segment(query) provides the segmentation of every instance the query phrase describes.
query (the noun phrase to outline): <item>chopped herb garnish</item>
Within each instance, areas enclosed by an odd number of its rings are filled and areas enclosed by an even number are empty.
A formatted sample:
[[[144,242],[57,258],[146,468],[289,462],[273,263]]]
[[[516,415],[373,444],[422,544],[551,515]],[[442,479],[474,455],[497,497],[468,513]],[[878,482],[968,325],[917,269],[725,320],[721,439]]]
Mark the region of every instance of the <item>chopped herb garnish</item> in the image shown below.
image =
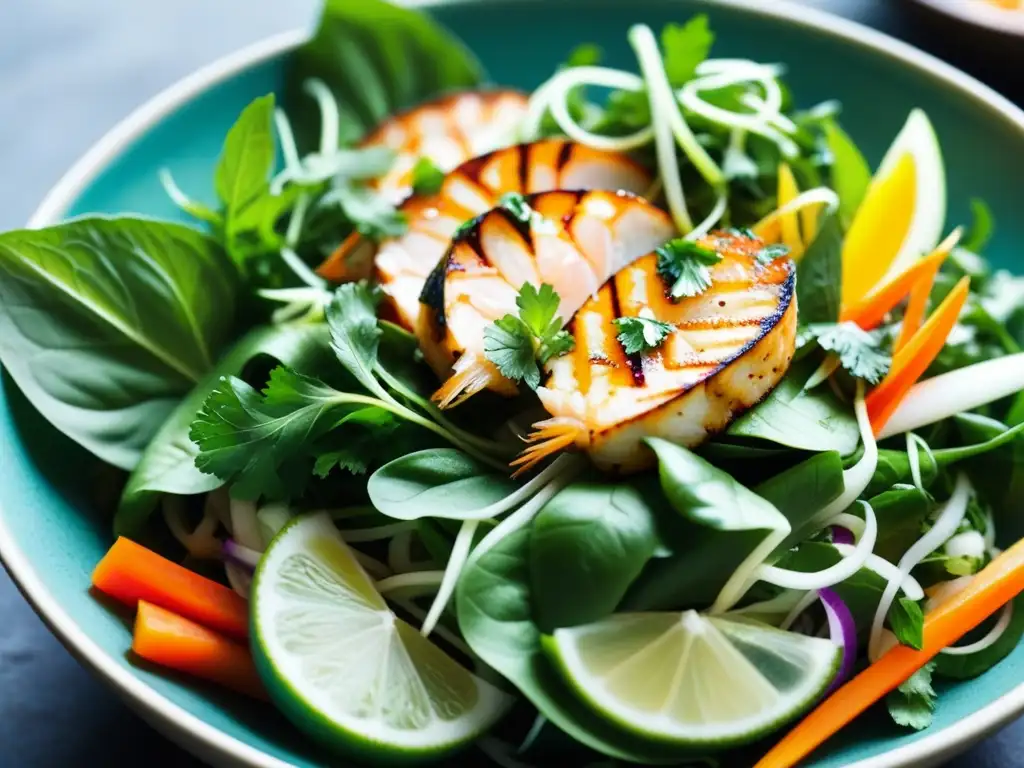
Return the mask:
[[[526,199],[521,193],[505,193],[500,199],[498,205],[510,213],[518,220],[524,223],[530,223],[534,215],[534,210]]]
[[[671,323],[663,322],[656,319],[650,309],[644,308],[637,317],[623,317],[613,320],[619,330],[617,337],[627,355],[633,355],[651,351],[661,346],[675,328]]]
[[[698,296],[708,290],[712,283],[710,267],[721,261],[722,256],[713,250],[681,238],[677,238],[669,241],[657,249],[657,271],[669,287],[667,293],[673,299]]]
[[[899,642],[904,645],[920,651],[923,646],[923,629],[924,615],[920,605],[916,602],[907,598],[901,598],[892,605],[889,614],[889,619],[892,630]]]
[[[433,195],[439,191],[445,178],[444,172],[440,169],[427,157],[420,157],[412,171],[413,192],[418,195]]]
[[[929,662],[915,673],[887,697],[887,704],[891,717],[899,725],[919,730],[926,728],[931,724],[935,707],[936,694],[931,681],[936,662]]]
[[[839,357],[840,365],[855,377],[863,379],[869,383],[876,384],[885,376],[891,366],[891,356],[881,348],[882,338],[877,332],[867,332],[852,322],[812,324],[806,327],[806,333],[816,338],[821,348],[834,353]]]
[[[755,255],[756,262],[762,265],[767,265],[776,259],[785,257],[789,255],[792,250],[784,244],[772,244],[761,248]]]
[[[529,283],[524,283],[517,298],[518,316],[507,314],[485,329],[484,336],[485,357],[497,366],[502,375],[514,381],[523,381],[534,390],[540,385],[540,371],[537,363],[544,364],[553,357],[568,353],[573,349],[575,343],[572,335],[562,329],[562,320],[556,315],[560,299],[550,284],[543,284],[539,290]]]

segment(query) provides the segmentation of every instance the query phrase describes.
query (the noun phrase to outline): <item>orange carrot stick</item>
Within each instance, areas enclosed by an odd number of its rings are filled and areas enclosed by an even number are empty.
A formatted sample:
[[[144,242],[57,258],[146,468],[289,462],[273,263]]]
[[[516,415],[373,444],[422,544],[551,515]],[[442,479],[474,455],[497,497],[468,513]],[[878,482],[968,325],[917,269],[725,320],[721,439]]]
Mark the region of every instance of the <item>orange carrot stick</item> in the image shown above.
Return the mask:
[[[930,365],[944,345],[958,318],[968,294],[969,278],[964,276],[907,344],[893,358],[891,369],[881,383],[870,392],[866,399],[866,404],[873,431],[877,435],[896,409],[908,391]]]
[[[851,305],[842,307],[840,317],[841,322],[851,321],[866,330],[871,330],[881,323],[887,313],[903,300],[922,279],[929,275],[933,277],[959,240],[963,231],[958,228],[929,255],[917,261],[905,270],[871,291],[868,295]]]
[[[92,577],[93,585],[102,592],[132,607],[143,600],[193,620],[205,626],[239,639],[248,638],[249,630],[247,602],[232,590],[166,559],[128,539],[120,537],[96,567]]]
[[[895,354],[907,344],[920,327],[924,319],[928,300],[938,272],[941,262],[935,260],[929,269],[923,273],[910,291],[908,302],[902,321],[900,334],[893,348]],[[958,228],[939,246],[936,252],[945,254],[949,253],[959,240],[962,231]]]
[[[873,704],[903,683],[943,649],[952,645],[1024,590],[1024,540],[1021,540],[991,562],[988,566],[975,576],[967,587],[925,617],[922,649],[918,652],[907,646],[896,646],[820,704],[756,764],[755,768],[791,768]]]
[[[258,675],[248,648],[183,617],[145,601],[139,601],[134,630],[132,649],[138,656],[161,666],[211,681],[255,698],[267,700],[267,695]]]
[[[316,270],[317,274],[325,279],[335,283],[348,282],[368,277],[372,268],[372,261],[374,254],[374,249],[372,243],[358,232],[352,232]]]

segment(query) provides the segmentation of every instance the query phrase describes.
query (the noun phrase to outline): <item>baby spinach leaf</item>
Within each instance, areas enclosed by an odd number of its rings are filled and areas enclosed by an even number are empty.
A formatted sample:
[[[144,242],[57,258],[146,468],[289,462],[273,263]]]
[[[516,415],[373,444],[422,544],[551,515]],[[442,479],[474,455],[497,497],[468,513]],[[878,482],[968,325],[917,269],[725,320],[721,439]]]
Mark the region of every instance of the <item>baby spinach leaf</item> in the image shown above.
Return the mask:
[[[571,691],[541,649],[541,635],[533,616],[534,596],[530,581],[531,533],[527,527],[510,534],[482,556],[471,557],[464,570],[455,594],[459,627],[467,643],[484,662],[510,681],[548,720],[582,744],[611,757],[629,762],[678,762],[685,757],[677,750],[660,746],[622,731],[588,707]]]
[[[890,562],[897,562],[914,542],[921,537],[925,521],[936,503],[930,494],[920,490],[913,485],[895,484],[888,490],[868,498],[878,523],[878,533],[874,552]],[[862,510],[854,509],[854,515],[863,516]]]
[[[842,276],[842,253],[843,235],[837,216],[830,214],[823,217],[817,236],[808,248],[797,266],[797,283],[796,288],[800,324],[838,322],[841,298]]]
[[[880,449],[878,461],[875,472],[865,492],[869,496],[880,494],[897,484],[909,484],[913,482],[908,454],[903,451],[888,449]],[[929,460],[927,452],[919,450],[919,460],[922,484],[927,489],[938,477],[938,465]]]
[[[1017,646],[1024,634],[1024,597],[1019,596],[1013,602],[1012,613],[1009,625],[1001,636],[989,648],[967,655],[953,655],[940,653],[935,659],[935,674],[943,677],[961,680],[977,677],[1008,656]],[[959,644],[965,644],[977,633],[971,633],[968,639],[963,640]],[[984,633],[988,630],[987,625],[979,632]]]
[[[803,360],[794,363],[780,384],[762,402],[734,421],[727,431],[730,436],[760,439],[798,449],[812,451],[837,451],[844,456],[854,453],[859,443],[859,433],[855,417],[851,407],[842,403],[828,387],[818,387],[809,391],[803,389],[815,366],[814,360]]]
[[[401,110],[418,104],[447,91],[474,87],[484,79],[481,67],[467,47],[421,11],[390,4],[381,0],[327,0],[314,36],[292,55],[287,75],[286,94],[288,111],[294,122],[301,148],[312,149],[319,134],[320,118],[314,103],[301,89],[308,78],[319,78],[332,90],[342,110],[340,129],[349,133],[366,131]]]
[[[752,490],[771,503],[784,515],[791,525],[791,533],[777,549],[776,553],[784,552],[804,539],[809,534],[806,525],[818,512],[841,495],[845,488],[843,474],[843,464],[840,454],[834,451],[827,451],[815,455],[759,484]]]
[[[124,218],[84,218],[45,229],[0,234],[0,361],[34,406],[60,430],[106,462],[130,470],[181,397],[206,376],[233,330],[237,287],[235,271],[219,246],[210,238],[188,227],[151,220]]]
[[[634,579],[654,553],[658,543],[653,513],[636,487],[617,481],[579,481],[565,488],[543,507],[531,526],[530,553],[530,571],[536,621],[544,631],[596,621],[612,613]]]
[[[322,357],[327,350],[327,328],[321,324],[299,324],[255,328],[236,343],[205,378],[179,403],[146,448],[123,490],[114,521],[114,535],[136,536],[163,493],[186,495],[204,493],[222,486],[225,481],[215,475],[203,473],[194,464],[200,448],[189,437],[190,425],[204,402],[225,376],[241,376],[246,365],[257,356],[264,355],[302,372],[308,364]]]
[[[367,489],[372,503],[382,513],[398,519],[413,520],[425,517],[465,519],[473,513],[505,498],[517,489],[515,482],[457,449],[439,448],[417,452],[392,461],[377,470],[370,478]]]
[[[255,100],[246,107],[228,133],[215,172],[214,180],[216,191],[224,206],[226,235],[228,243],[232,242],[239,229],[239,222],[244,210],[268,189],[269,179],[275,160],[275,143],[273,131],[274,96],[269,94]]]
[[[961,465],[968,474],[980,496],[991,504],[997,517],[1012,519],[1019,507],[1019,500],[1024,494],[1024,440],[1018,436],[994,449],[964,461]],[[1002,422],[975,414],[960,414],[955,418],[957,430],[964,440],[977,444],[993,441],[1006,434],[1008,429]]]
[[[844,227],[848,229],[866,194],[871,181],[871,172],[867,162],[856,144],[834,120],[826,120],[823,124],[825,139],[833,160],[831,169],[832,185],[840,198],[839,215]]]

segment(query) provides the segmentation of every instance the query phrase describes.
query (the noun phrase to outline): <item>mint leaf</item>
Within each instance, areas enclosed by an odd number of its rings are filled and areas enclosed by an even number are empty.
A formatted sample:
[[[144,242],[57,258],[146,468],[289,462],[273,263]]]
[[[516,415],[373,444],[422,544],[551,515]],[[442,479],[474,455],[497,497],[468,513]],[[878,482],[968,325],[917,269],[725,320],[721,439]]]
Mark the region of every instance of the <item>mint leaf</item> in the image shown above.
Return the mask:
[[[496,365],[503,376],[514,381],[523,381],[534,390],[540,385],[540,372],[537,363],[532,334],[524,322],[519,318],[509,314],[491,324],[484,330],[484,348],[486,358]]]
[[[657,249],[657,271],[669,287],[667,293],[673,299],[698,296],[708,290],[712,284],[710,268],[722,260],[722,256],[710,249],[688,240],[678,238],[669,241]]]
[[[215,189],[225,208],[225,221],[229,240],[237,229],[236,219],[245,206],[261,195],[269,187],[269,177],[275,161],[275,143],[273,130],[274,94],[268,94],[253,101],[244,109],[227,134],[214,176]]]
[[[892,604],[888,615],[890,624],[893,632],[901,644],[920,651],[923,646],[923,627],[924,617],[922,609],[918,603],[908,598],[901,598]]]
[[[843,323],[816,323],[806,326],[805,335],[815,336],[822,349],[836,353],[843,368],[856,378],[860,378],[872,384],[876,384],[887,374],[891,364],[891,356],[881,348],[882,338],[880,333],[865,331],[851,321]]]
[[[771,244],[760,249],[755,255],[755,259],[759,265],[766,265],[777,259],[789,256],[791,249],[784,244]]]
[[[433,195],[439,191],[445,178],[445,173],[440,169],[427,157],[420,157],[412,170],[412,184],[414,193],[418,195]]]
[[[664,56],[664,63],[667,76],[673,87],[680,87],[695,76],[697,66],[708,57],[715,38],[709,27],[708,19],[705,14],[700,14],[689,20],[685,25],[668,24],[662,29],[661,40]]]
[[[616,318],[613,322],[619,330],[617,337],[627,355],[633,355],[650,351],[660,346],[675,328],[672,324],[659,321],[651,314],[649,318],[644,316]]]
[[[919,730],[926,728],[932,723],[936,697],[931,681],[935,663],[929,662],[912,676],[895,691],[889,694],[886,701],[889,712],[893,720],[899,725]]]

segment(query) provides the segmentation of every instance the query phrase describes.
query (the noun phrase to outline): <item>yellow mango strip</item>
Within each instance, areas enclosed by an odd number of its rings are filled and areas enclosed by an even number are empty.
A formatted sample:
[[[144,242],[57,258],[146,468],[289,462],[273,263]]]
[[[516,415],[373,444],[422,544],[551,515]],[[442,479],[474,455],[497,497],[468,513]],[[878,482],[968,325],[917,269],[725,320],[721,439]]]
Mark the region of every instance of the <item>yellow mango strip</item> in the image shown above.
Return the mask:
[[[885,178],[875,178],[854,218],[843,245],[842,304],[853,305],[865,297],[887,274],[899,255],[913,220],[917,197],[915,159],[908,153],[899,158]]]
[[[801,236],[800,230],[799,215],[795,211],[781,214],[779,218],[782,242],[789,247],[794,258],[799,258],[804,249],[804,241]],[[790,167],[785,163],[781,163],[778,169],[778,208],[783,209],[797,197],[799,193],[798,185]]]

